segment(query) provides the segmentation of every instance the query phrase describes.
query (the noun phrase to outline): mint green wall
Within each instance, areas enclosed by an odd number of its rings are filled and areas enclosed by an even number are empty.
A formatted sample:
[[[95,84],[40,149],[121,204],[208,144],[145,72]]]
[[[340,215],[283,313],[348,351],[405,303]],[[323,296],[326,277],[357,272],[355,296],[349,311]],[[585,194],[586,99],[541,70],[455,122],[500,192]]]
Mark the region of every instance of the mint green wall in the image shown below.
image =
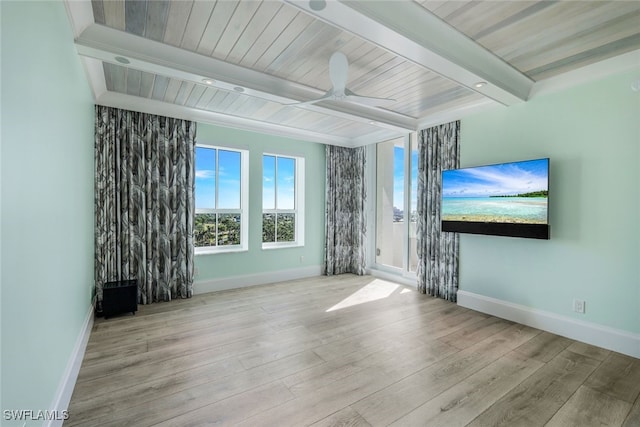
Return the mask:
[[[195,287],[197,292],[197,282],[222,278],[313,266],[318,266],[323,263],[325,191],[325,146],[321,144],[198,123],[197,136],[198,143],[244,148],[249,150],[249,250],[245,252],[196,256],[195,266],[198,270]],[[263,152],[297,155],[305,158],[305,246],[301,247],[263,250],[261,246],[262,228],[262,156]]]
[[[61,1],[23,2],[1,1],[1,26],[2,37],[1,56],[2,71],[1,176],[2,213],[1,264],[2,295],[1,306],[2,328],[2,409],[49,410],[89,310],[93,279],[93,100],[79,59],[74,49],[73,38],[64,6]],[[43,424],[39,422],[27,422],[27,426]],[[9,422],[5,425],[24,425]]]
[[[531,100],[525,103],[507,108],[500,108],[463,119],[461,125],[461,165],[466,166],[543,157],[550,157],[550,192],[549,196],[551,240],[547,241],[491,236],[461,235],[460,272],[460,289],[542,310],[631,332],[640,333],[640,93],[631,91],[631,82],[640,75],[640,70],[619,75]],[[586,300],[586,314],[572,312],[573,298]]]

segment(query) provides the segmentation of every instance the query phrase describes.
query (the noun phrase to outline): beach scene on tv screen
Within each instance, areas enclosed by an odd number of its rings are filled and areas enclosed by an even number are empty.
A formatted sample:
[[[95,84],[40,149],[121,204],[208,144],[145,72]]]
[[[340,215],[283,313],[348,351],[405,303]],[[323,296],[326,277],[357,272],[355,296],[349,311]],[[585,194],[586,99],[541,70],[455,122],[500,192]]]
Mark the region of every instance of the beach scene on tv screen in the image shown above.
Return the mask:
[[[548,194],[548,159],[534,160],[443,171],[442,204],[442,221],[450,221],[538,224],[547,224]]]

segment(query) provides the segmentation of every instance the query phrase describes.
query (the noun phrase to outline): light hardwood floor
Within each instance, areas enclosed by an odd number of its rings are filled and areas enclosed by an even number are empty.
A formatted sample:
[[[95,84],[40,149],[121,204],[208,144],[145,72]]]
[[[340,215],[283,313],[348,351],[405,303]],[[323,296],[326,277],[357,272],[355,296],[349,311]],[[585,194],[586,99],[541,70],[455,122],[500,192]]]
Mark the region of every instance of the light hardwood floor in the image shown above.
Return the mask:
[[[640,426],[640,360],[459,307],[370,276],[345,275],[308,279],[196,296],[192,299],[142,306],[135,316],[129,314],[107,320],[96,319],[69,408],[70,418],[64,426],[198,426],[202,425],[257,426],[448,426]]]

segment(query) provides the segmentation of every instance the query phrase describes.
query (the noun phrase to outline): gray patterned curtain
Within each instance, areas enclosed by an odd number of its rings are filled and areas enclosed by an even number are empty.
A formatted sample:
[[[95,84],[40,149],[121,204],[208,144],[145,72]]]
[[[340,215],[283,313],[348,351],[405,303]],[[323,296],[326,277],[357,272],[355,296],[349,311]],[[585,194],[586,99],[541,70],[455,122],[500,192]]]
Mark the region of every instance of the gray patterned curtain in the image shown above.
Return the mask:
[[[441,204],[442,170],[459,168],[459,142],[460,122],[456,121],[420,131],[418,137],[418,149],[417,230],[417,249],[418,263],[417,268],[418,288],[420,292],[455,302],[457,297],[458,283],[458,269],[459,237],[458,233],[441,232]]]
[[[365,274],[365,244],[366,228],[365,205],[366,194],[365,181],[365,151],[364,147],[354,148],[346,148],[326,145],[326,229],[324,274],[331,275],[346,273]]]
[[[192,296],[194,247],[193,240],[194,193],[194,158],[196,123],[182,120],[100,106],[96,106],[95,141],[95,277],[97,300],[101,305],[103,284],[108,281],[138,279],[139,302],[144,304]]]

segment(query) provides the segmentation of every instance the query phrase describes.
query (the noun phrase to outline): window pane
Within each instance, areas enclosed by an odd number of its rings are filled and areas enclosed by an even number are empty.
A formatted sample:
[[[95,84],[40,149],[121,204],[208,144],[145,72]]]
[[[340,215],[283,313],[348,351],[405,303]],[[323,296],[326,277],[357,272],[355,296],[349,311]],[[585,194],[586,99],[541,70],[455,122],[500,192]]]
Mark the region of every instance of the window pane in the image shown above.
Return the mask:
[[[263,155],[263,209],[275,209],[275,167],[276,161],[274,156]]]
[[[195,245],[196,247],[211,246],[216,246],[216,214],[196,214],[194,223]]]
[[[410,160],[411,172],[410,178],[411,182],[410,204],[411,208],[409,230],[409,271],[415,272],[417,268],[417,242],[416,238],[417,218],[417,193],[418,171],[418,155],[417,138],[413,137],[410,142],[411,150],[411,156]]]
[[[241,214],[218,214],[218,246],[229,245],[240,245],[240,230]]]
[[[262,235],[262,239],[263,243],[270,243],[275,242],[275,214],[267,213],[263,213]]]
[[[206,208],[211,209],[215,209],[215,176],[216,164],[215,149],[196,147],[195,158],[195,205],[196,209]]]
[[[218,202],[217,209],[240,209],[241,183],[241,156],[240,152],[222,150],[218,150]]]
[[[295,242],[295,214],[291,213],[287,213],[285,214],[277,214],[277,242]]]
[[[405,172],[404,157],[404,146],[394,146],[394,154],[393,159],[394,163],[393,188],[393,198],[394,218],[394,222],[400,222],[404,220],[404,176]]]
[[[277,209],[295,209],[295,158],[277,157]]]

